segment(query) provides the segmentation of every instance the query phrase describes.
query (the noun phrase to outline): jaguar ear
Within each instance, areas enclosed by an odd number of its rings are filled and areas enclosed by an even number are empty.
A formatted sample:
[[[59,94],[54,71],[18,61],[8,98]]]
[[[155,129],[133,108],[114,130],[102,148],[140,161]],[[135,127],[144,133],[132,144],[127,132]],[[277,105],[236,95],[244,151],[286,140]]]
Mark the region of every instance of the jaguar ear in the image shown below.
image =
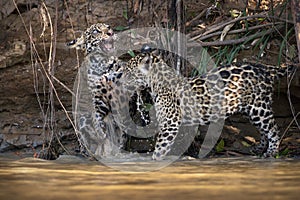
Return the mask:
[[[150,69],[151,64],[152,60],[150,55],[146,55],[141,61],[139,65],[139,69],[143,74],[147,75]]]

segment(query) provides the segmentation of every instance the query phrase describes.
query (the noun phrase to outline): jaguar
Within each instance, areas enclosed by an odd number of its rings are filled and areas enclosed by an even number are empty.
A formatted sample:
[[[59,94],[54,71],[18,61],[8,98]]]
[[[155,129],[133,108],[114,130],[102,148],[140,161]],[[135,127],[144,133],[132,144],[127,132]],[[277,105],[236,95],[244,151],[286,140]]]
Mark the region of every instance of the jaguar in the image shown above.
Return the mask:
[[[275,80],[285,75],[293,67],[278,67],[249,63],[237,63],[216,67],[200,77],[190,78],[180,77],[173,68],[167,65],[161,57],[152,53],[140,54],[127,63],[127,74],[135,78],[137,83],[146,85],[151,88],[151,94],[154,100],[157,120],[159,124],[159,130],[152,158],[155,160],[163,160],[170,150],[178,133],[179,127],[183,124],[197,124],[204,125],[212,122],[216,122],[221,119],[225,119],[236,113],[241,113],[249,118],[250,121],[260,132],[261,137],[260,142],[255,151],[260,153],[266,157],[273,157],[278,153],[279,149],[280,140],[278,127],[275,121],[272,109],[272,99],[273,87]]]
[[[123,73],[122,70],[127,63],[115,56],[114,56],[116,49],[114,45],[117,37],[113,30],[109,25],[102,23],[98,23],[92,25],[83,32],[80,37],[73,40],[66,45],[70,48],[75,48],[83,51],[85,56],[80,68],[80,75],[84,76],[83,80],[87,82],[87,87],[91,94],[93,108],[92,114],[87,106],[79,107],[89,101],[88,94],[82,94],[77,100],[79,103],[78,108],[86,112],[77,113],[78,123],[79,135],[84,146],[90,146],[84,148],[99,157],[115,154],[120,152],[111,152],[115,149],[122,149],[126,139],[126,133],[123,131],[125,126],[123,123],[124,119],[133,117],[137,118],[134,121],[141,124],[147,124],[147,112],[139,108],[139,104],[143,92],[143,88],[134,88],[130,96],[125,99],[123,88],[116,84],[121,78]],[[119,119],[117,114],[113,115],[113,111],[123,110],[121,108],[126,111],[122,114],[123,119]],[[105,82],[106,78],[114,81],[112,83]],[[126,115],[131,108],[131,116]],[[133,97],[137,98],[137,101],[134,101]],[[84,83],[79,83],[83,85]],[[139,111],[134,111],[134,109]]]
[[[101,89],[98,83],[102,78],[104,74],[116,72],[125,63],[113,55],[114,51],[114,42],[116,38],[113,30],[109,25],[102,23],[98,23],[90,26],[81,34],[82,35],[66,44],[70,48],[75,48],[84,52],[84,59],[80,67],[80,75],[85,77],[80,80],[86,80],[88,89],[91,94],[91,97],[87,97],[83,93],[82,97],[86,97],[89,102],[89,98],[91,98],[91,102],[93,106],[92,112],[88,111],[80,113],[77,113],[79,134],[85,146],[89,146],[91,151],[98,156],[108,155],[112,154],[111,150],[116,149],[111,145],[116,145],[121,148],[123,141],[122,142],[123,134],[118,124],[113,117],[109,115],[111,109],[110,100],[110,95],[109,97],[106,91],[110,89],[110,85],[104,85]],[[79,102],[84,100],[77,99]]]

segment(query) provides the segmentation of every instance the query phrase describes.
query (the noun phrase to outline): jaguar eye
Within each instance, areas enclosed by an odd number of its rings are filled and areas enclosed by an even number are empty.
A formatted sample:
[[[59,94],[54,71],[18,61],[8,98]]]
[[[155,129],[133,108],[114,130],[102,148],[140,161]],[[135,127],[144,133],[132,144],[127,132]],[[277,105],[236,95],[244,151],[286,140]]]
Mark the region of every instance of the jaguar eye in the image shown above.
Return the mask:
[[[94,34],[97,34],[101,32],[97,29],[96,29],[95,30],[94,29],[92,33]]]
[[[74,40],[73,40],[68,43],[67,42],[67,46],[71,46],[75,44],[77,41],[75,38]]]

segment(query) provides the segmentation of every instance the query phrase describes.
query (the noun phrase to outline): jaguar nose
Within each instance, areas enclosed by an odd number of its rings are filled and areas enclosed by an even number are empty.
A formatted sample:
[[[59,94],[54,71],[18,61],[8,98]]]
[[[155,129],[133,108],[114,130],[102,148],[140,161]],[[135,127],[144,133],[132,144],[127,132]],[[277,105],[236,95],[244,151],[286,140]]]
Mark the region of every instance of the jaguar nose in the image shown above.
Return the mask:
[[[113,36],[114,34],[113,30],[109,30],[107,33],[108,36]]]

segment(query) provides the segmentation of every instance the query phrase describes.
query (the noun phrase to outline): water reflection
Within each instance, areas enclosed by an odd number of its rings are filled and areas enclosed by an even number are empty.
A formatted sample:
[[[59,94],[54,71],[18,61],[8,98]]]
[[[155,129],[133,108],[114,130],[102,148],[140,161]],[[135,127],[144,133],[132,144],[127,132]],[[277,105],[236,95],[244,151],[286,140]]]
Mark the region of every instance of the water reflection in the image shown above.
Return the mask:
[[[300,164],[299,160],[275,160],[257,159],[253,157],[243,158],[227,158],[185,161],[176,162],[169,166],[158,171],[144,173],[130,172],[122,172],[102,165],[98,163],[70,157],[54,161],[48,161],[30,158],[16,160],[0,157],[0,199],[99,199],[161,199],[165,198],[180,199],[234,199],[298,199],[300,184]],[[151,162],[144,162],[145,165],[151,165]],[[125,165],[131,165],[128,161]],[[124,163],[116,163],[121,166]]]

